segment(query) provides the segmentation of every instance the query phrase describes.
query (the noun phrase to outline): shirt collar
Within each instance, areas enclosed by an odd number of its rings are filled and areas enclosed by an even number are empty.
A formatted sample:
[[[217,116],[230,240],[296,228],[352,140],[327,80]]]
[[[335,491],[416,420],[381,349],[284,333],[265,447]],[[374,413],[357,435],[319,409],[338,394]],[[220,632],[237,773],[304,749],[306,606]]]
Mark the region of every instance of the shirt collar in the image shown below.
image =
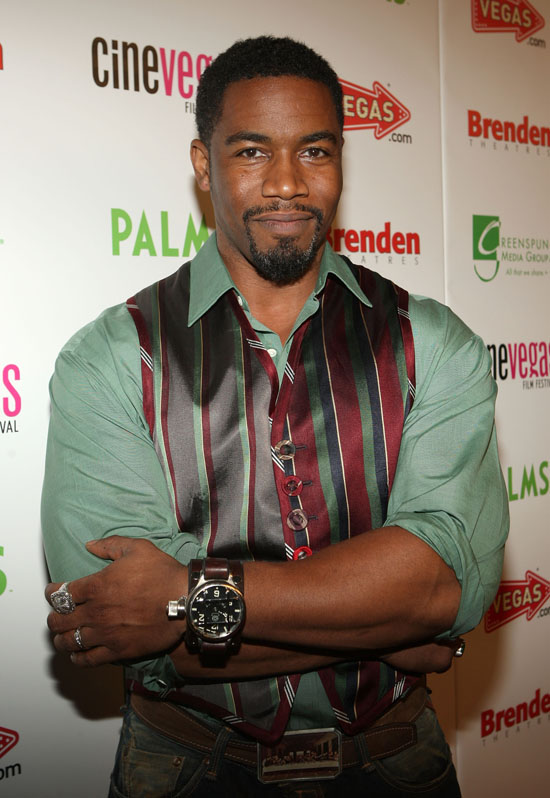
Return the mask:
[[[230,290],[234,290],[239,293],[226,268],[218,251],[215,232],[213,233],[199,251],[191,263],[190,270],[190,297],[188,317],[189,328],[210,309],[224,293]],[[319,274],[314,292],[315,297],[323,291],[329,273],[335,275],[365,306],[372,307],[372,304],[361,289],[352,272],[341,257],[335,254],[327,241],[322,257]]]

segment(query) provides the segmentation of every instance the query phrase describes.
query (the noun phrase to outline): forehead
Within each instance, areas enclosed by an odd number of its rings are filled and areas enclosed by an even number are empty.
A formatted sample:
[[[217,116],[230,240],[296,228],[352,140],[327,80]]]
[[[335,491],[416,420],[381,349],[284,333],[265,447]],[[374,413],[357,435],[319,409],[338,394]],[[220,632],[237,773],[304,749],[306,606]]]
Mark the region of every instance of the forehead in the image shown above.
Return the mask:
[[[299,136],[317,130],[328,129],[338,136],[340,133],[338,120],[331,92],[326,85],[309,79],[292,76],[256,78],[236,82],[229,85],[224,93],[221,115],[214,129],[213,137],[222,140],[238,131],[247,131],[272,135],[277,132]]]

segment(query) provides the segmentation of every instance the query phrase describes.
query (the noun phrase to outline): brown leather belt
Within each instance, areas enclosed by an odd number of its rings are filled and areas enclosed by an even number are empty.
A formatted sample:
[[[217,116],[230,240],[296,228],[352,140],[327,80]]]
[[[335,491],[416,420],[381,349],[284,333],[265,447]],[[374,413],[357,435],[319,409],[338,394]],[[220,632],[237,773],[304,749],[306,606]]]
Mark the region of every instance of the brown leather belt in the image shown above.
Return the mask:
[[[418,684],[394,704],[366,730],[353,737],[342,736],[341,752],[342,756],[342,767],[350,767],[362,763],[355,740],[362,737],[367,749],[369,760],[380,759],[403,751],[417,742],[417,734],[414,722],[429,703],[428,695],[424,684]],[[178,742],[208,754],[212,752],[218,733],[202,723],[182,707],[172,702],[154,699],[132,692],[131,699],[131,706],[141,720],[162,734]],[[257,764],[257,743],[252,741],[230,739],[225,749],[224,755],[227,759],[256,768]]]

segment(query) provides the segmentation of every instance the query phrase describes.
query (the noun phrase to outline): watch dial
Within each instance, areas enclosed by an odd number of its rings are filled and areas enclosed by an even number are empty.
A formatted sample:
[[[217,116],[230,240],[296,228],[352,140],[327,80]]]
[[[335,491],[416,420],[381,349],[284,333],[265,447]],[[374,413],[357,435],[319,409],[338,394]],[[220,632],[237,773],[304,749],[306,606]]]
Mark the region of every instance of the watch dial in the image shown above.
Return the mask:
[[[198,591],[196,595],[192,598],[191,605],[188,609],[188,621],[199,636],[206,639],[222,640],[231,636],[240,626],[244,617],[244,603],[239,593],[234,589],[224,584],[209,583]]]

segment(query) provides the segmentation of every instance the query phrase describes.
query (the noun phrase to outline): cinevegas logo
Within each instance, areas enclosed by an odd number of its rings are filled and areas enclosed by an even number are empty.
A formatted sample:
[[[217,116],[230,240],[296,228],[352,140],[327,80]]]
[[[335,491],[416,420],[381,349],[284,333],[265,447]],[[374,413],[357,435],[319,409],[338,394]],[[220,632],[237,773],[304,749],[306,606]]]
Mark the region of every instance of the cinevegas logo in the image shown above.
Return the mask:
[[[550,596],[550,582],[528,569],[524,580],[508,581],[501,582],[494,600],[485,616],[485,632],[492,632],[524,614],[529,622],[540,610],[543,615],[550,614],[541,610]]]
[[[521,42],[543,27],[545,23],[544,17],[537,11],[531,3],[526,0],[472,0],[471,4],[472,20],[472,29],[478,33],[504,33],[513,32],[517,42]]]
[[[12,363],[4,366],[1,371],[0,391],[2,400],[0,406],[0,434],[18,432],[17,423],[17,418],[20,414],[22,405],[21,394],[15,383],[20,380],[20,370],[18,366]]]
[[[104,37],[95,37],[92,42],[92,76],[96,85],[102,88],[110,87],[114,89],[132,90],[138,93],[142,87],[147,94],[163,93],[168,96],[178,93],[183,99],[188,100],[192,97],[202,74],[212,60],[212,56],[204,54],[193,55],[187,51],[168,50],[164,47],[157,48],[147,44],[142,49],[134,42],[112,40],[108,42]],[[194,112],[194,103],[189,102],[185,104],[185,111]]]
[[[344,130],[373,129],[375,138],[380,139],[388,135],[398,127],[408,122],[411,117],[409,109],[378,81],[374,81],[372,91],[351,82],[339,79],[343,92],[344,124]]]

